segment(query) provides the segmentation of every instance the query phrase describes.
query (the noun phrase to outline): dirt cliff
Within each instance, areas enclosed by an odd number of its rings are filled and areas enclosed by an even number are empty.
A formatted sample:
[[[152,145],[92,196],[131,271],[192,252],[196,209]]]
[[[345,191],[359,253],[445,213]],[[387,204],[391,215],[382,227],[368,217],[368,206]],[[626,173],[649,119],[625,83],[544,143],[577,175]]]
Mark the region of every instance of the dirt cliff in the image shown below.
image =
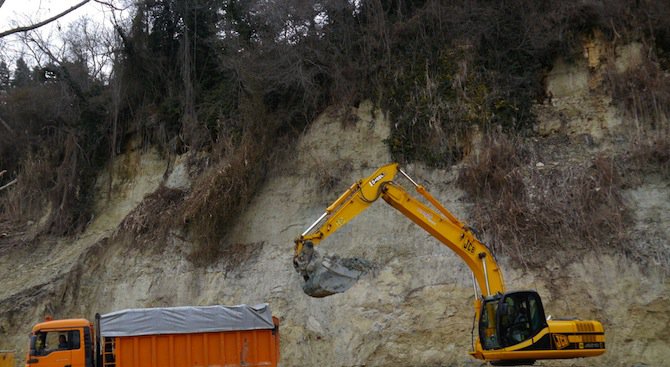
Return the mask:
[[[146,195],[169,186],[170,190],[189,190],[190,175],[184,156],[170,165],[156,153],[131,147],[100,179],[97,210],[86,231],[75,239],[39,238],[28,246],[3,247],[0,259],[0,332],[0,349],[16,349],[25,353],[26,336],[32,324],[49,314],[59,317],[84,317],[129,307],[225,304],[269,302],[275,315],[281,318],[281,366],[468,366],[480,364],[466,355],[472,344],[472,284],[469,270],[458,257],[390,207],[380,202],[323,243],[322,252],[365,258],[377,267],[346,293],[323,299],[312,299],[301,293],[300,279],[291,266],[293,239],[318,217],[327,205],[354,181],[392,159],[384,142],[389,135],[391,121],[367,102],[352,110],[356,122],[343,122],[340,111],[326,111],[294,146],[295,155],[270,171],[267,182],[239,218],[223,245],[222,257],[206,267],[194,266],[188,259],[191,238],[178,228],[171,229],[166,242],[151,247],[124,234],[123,219],[141,204]],[[547,314],[602,320],[605,327],[608,351],[604,356],[586,360],[542,363],[546,365],[630,366],[635,365],[664,366],[670,358],[670,337],[664,330],[669,323],[670,284],[663,266],[642,268],[632,255],[617,252],[604,254],[582,247],[577,260],[566,267],[549,254],[541,268],[523,268],[504,257],[499,258],[509,289],[536,289],[543,297]],[[630,248],[651,250],[668,245],[670,237],[670,183],[658,177],[649,177],[625,193],[635,216],[630,226],[633,240],[644,244]],[[548,114],[542,133],[573,136],[598,130],[592,135],[606,143],[610,132],[625,121],[585,126],[591,119],[564,112],[566,131],[559,131],[562,125],[550,121],[555,112],[568,105],[602,103],[587,96],[555,93],[553,104],[540,107]],[[467,221],[471,199],[456,187],[456,167],[438,170],[412,164],[404,167],[456,215]],[[576,73],[565,69],[554,74],[571,77]],[[554,79],[552,86],[564,85],[570,81]],[[604,116],[616,116],[605,103]],[[145,211],[140,215],[162,215],[161,211]]]

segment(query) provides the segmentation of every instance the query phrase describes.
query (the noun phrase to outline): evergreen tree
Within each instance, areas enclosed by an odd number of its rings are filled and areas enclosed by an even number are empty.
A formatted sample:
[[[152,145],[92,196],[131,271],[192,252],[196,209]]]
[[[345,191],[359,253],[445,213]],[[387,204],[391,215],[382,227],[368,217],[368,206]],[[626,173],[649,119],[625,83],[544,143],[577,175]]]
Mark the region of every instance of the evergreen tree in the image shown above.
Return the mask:
[[[1,63],[0,61],[0,90],[8,90],[10,86],[10,74],[9,69],[7,65],[3,60]]]
[[[19,58],[16,62],[16,69],[14,72],[14,78],[12,84],[15,87],[20,87],[28,85],[32,81],[31,75],[31,71],[26,63],[23,58]]]

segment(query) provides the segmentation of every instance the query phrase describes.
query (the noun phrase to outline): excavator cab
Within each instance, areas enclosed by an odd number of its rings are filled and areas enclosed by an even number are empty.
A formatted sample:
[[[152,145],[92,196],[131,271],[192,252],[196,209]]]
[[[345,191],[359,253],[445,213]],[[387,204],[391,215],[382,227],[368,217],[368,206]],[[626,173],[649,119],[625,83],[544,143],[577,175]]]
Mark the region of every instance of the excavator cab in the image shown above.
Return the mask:
[[[504,366],[530,365],[540,359],[559,359],[593,357],[605,353],[604,329],[599,321],[567,318],[547,321],[540,297],[535,291],[514,291],[483,297],[479,311],[479,338],[476,348],[470,353],[475,357],[489,361],[492,366]]]
[[[532,338],[540,333],[547,325],[541,299],[535,291],[515,291],[491,297],[485,300],[482,305],[479,329],[480,341],[483,349],[487,350],[504,348],[519,344]]]

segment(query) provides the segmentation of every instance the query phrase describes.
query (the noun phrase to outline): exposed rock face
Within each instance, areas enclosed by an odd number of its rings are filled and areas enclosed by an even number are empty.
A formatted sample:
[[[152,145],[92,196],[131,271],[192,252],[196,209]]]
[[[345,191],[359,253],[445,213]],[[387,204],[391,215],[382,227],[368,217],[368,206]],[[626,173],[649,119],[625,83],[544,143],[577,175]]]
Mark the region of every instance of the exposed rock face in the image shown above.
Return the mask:
[[[590,140],[600,141],[607,135],[617,131],[624,121],[612,102],[612,98],[603,86],[607,73],[622,73],[635,68],[641,64],[643,59],[642,53],[643,46],[639,43],[616,46],[604,40],[603,34],[596,33],[592,38],[583,41],[583,58],[568,62],[558,60],[548,74],[546,80],[546,93],[548,97],[544,103],[536,106],[534,110],[538,117],[539,123],[535,128],[540,135],[546,136],[556,133],[560,133],[573,136],[582,134],[588,135]]]
[[[4,248],[0,254],[0,278],[2,282],[0,289],[0,349],[17,349],[23,353],[27,344],[27,335],[35,322],[43,320],[46,314],[61,318],[79,316],[92,319],[102,294],[107,294],[110,287],[119,285],[105,273],[97,273],[98,268],[108,256],[118,261],[123,256],[114,257],[115,253],[109,251],[115,247],[109,240],[123,219],[142,201],[145,196],[158,188],[167,165],[155,151],[142,152],[138,149],[132,149],[127,153],[117,158],[112,165],[112,175],[104,174],[100,176],[97,187],[99,193],[96,205],[96,215],[92,218],[85,232],[76,238],[67,240],[44,238],[27,245],[11,248]]]
[[[365,104],[355,111],[360,121],[346,125],[325,112],[295,146],[295,159],[273,170],[268,181],[244,213],[224,243],[251,249],[245,258],[223,258],[208,268],[196,268],[185,259],[191,244],[177,228],[159,251],[146,249],[113,234],[123,217],[162,182],[167,163],[152,154],[130,153],[126,174],[113,181],[111,202],[101,201],[98,213],[86,233],[73,242],[45,241],[34,248],[12,248],[0,256],[0,277],[4,280],[0,293],[0,349],[24,349],[29,328],[48,312],[57,317],[84,317],[129,307],[224,304],[270,302],[274,314],[281,319],[281,366],[443,366],[480,365],[466,354],[471,349],[473,287],[469,270],[456,255],[382,201],[322,243],[320,252],[371,260],[376,268],[345,293],[318,300],[303,295],[300,278],[291,265],[293,239],[318,217],[333,200],[353,182],[392,160],[383,141],[389,135],[390,121]],[[542,295],[547,314],[602,320],[606,329],[608,352],[602,357],[580,361],[546,362],[542,365],[630,366],[637,363],[662,367],[670,358],[670,335],[665,330],[669,322],[670,285],[666,274],[655,269],[640,269],[632,257],[603,255],[584,248],[582,260],[562,269],[549,256],[544,268],[524,270],[512,267],[505,258],[499,258],[509,289],[536,289]],[[641,186],[630,193],[637,216],[631,230],[655,236],[640,251],[668,243],[670,186],[658,182],[650,187]],[[403,168],[426,187],[459,218],[467,219],[467,199],[455,185],[455,172],[410,165]],[[168,180],[174,188],[188,189],[188,181],[176,168]]]

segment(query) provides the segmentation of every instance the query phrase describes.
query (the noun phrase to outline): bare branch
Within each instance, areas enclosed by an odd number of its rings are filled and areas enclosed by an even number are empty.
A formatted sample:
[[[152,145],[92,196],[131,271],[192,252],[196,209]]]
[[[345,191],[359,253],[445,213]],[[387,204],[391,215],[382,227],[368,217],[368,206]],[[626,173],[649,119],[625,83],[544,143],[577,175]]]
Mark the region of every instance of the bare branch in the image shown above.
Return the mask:
[[[15,179],[11,181],[3,186],[0,187],[0,191],[1,191],[16,183],[17,183],[17,179]]]
[[[13,136],[14,134],[14,132],[6,121],[0,117],[0,122]]]
[[[120,8],[116,6],[110,1],[94,0],[96,3],[107,6],[112,9],[119,11],[124,11],[126,10],[131,6],[129,5],[123,8]]]
[[[13,34],[21,32],[26,32],[43,26],[62,17],[67,14],[77,9],[90,1],[91,0],[84,0],[79,3],[64,11],[56,15],[41,22],[32,25],[20,27],[8,30],[0,33],[0,38]],[[4,0],[0,0],[1,1],[5,2]]]
[[[0,0],[0,8],[1,8],[5,1],[6,0]]]

